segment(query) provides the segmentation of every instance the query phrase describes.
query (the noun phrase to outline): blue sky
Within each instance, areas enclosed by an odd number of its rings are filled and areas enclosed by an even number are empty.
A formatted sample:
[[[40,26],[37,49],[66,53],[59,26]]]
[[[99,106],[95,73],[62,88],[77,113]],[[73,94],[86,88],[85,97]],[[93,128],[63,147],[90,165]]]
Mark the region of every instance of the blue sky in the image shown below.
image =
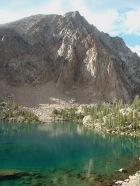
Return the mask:
[[[81,15],[85,17],[87,21],[95,26],[101,31],[108,33],[112,36],[118,36],[123,38],[127,46],[131,48],[132,51],[136,52],[140,57],[140,0],[116,0],[118,1],[112,0],[0,0],[0,24],[1,24],[17,20],[31,15],[40,14],[57,14],[62,15],[68,12],[73,11],[79,11]]]

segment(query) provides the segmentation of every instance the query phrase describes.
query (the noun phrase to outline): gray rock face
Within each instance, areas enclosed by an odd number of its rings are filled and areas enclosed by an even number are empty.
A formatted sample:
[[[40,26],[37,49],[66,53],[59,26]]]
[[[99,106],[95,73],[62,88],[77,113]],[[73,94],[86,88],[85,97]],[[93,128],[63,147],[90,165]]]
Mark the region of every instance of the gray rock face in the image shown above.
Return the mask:
[[[13,86],[21,86],[27,83],[35,85],[39,83],[46,83],[53,79],[59,88],[67,90],[74,86],[78,87],[85,95],[90,97],[92,101],[98,100],[103,101],[111,101],[115,98],[118,99],[122,99],[127,102],[131,100],[136,94],[140,94],[140,58],[127,47],[122,39],[118,37],[110,37],[107,33],[99,32],[97,28],[90,24],[77,12],[70,12],[63,16],[57,15],[39,15],[28,17],[12,23],[0,25],[0,79],[4,80]]]

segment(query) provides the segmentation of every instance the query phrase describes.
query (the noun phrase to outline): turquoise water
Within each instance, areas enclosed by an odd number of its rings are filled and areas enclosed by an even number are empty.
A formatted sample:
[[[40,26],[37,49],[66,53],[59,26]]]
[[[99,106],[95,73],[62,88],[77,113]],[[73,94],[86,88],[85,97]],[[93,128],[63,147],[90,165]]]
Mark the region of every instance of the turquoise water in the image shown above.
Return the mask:
[[[45,186],[60,185],[60,186],[67,185],[85,186],[92,185],[97,186],[113,185],[113,180],[123,179],[137,170],[139,170],[140,166],[137,158],[140,156],[140,139],[138,138],[115,136],[104,134],[100,134],[86,128],[82,124],[70,123],[68,122],[62,123],[32,124],[28,124],[8,123],[0,122],[0,185],[3,186],[30,185],[34,186],[41,185]],[[123,167],[126,169],[128,173],[119,173],[115,171]],[[9,176],[6,171],[8,171],[13,175]],[[19,174],[16,172],[23,172]]]

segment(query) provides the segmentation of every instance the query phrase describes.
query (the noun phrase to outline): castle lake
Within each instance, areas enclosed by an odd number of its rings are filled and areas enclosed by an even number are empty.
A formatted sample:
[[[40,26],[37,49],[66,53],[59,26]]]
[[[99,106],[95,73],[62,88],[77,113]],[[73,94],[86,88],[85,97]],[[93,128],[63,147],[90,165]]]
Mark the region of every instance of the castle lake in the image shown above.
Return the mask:
[[[36,186],[89,186],[100,186],[113,185],[114,181],[127,178],[131,174],[140,169],[140,164],[138,160],[140,155],[140,138],[119,136],[97,133],[90,129],[86,128],[81,124],[67,122],[39,124],[30,124],[8,123],[0,121],[0,186],[29,186],[27,185]],[[121,168],[127,169],[127,173],[122,173],[115,171]]]

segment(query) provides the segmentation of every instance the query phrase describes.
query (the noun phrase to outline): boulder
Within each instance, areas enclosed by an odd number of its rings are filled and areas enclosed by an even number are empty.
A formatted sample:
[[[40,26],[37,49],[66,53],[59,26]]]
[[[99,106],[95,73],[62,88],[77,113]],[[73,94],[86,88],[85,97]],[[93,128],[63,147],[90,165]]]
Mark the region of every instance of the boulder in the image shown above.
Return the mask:
[[[83,120],[83,125],[91,125],[92,123],[92,119],[90,115],[88,115],[84,117]]]

